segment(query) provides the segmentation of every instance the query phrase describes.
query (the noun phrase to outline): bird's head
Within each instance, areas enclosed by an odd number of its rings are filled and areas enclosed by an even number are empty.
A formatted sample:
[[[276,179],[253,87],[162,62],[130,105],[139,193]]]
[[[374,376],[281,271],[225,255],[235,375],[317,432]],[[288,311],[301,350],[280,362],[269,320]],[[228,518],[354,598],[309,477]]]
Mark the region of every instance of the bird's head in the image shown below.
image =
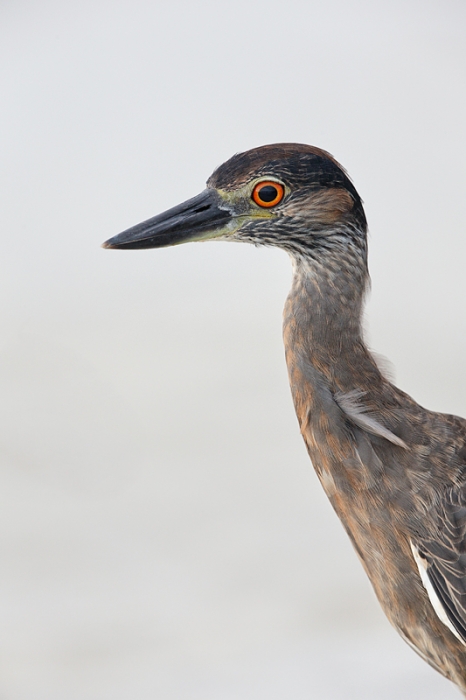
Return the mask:
[[[185,242],[213,239],[234,240],[281,247],[294,256],[319,256],[319,251],[352,246],[365,258],[367,225],[361,200],[346,172],[329,153],[311,146],[298,144],[277,144],[264,146],[234,156],[214,171],[207,183],[207,187],[201,194],[114,237],[104,243],[104,247],[122,249],[151,248],[175,245]]]

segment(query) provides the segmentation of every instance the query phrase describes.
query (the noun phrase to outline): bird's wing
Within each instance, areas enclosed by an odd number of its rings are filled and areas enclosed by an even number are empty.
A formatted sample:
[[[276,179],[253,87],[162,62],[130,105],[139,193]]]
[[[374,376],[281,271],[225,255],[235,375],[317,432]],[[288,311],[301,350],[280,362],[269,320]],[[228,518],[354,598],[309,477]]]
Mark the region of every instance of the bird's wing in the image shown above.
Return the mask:
[[[463,481],[464,466],[459,465],[455,475],[459,484],[446,489],[438,498],[435,488],[431,489],[433,505],[424,519],[419,513],[412,519],[413,531],[417,533],[411,540],[411,548],[423,583],[435,612],[442,621],[462,643],[466,645],[466,485]],[[355,433],[358,454],[372,475],[381,474],[382,464],[403,479],[408,493],[419,494],[428,489],[434,470],[427,467],[425,460],[422,469],[417,468],[416,460],[407,443],[390,429],[390,421],[386,426],[380,419],[377,412],[372,411],[362,402],[365,392],[355,390],[350,392],[334,394],[334,399],[349,421],[356,427]],[[450,433],[451,450],[458,453],[460,461],[466,458],[465,448],[459,449],[466,431],[466,423],[460,419],[432,413],[420,409],[414,429],[417,435],[421,434],[434,436],[439,433],[438,440],[424,447],[432,458],[432,445],[441,444],[443,453],[446,449],[445,436]],[[382,444],[391,444],[403,449],[394,462],[393,449],[387,451]],[[421,535],[420,532],[429,532],[423,527],[425,518],[427,525],[432,524],[429,534]],[[408,452],[410,458],[414,457],[414,468],[409,466]],[[374,442],[377,438],[383,442],[375,449]],[[400,460],[404,460],[405,467],[400,474]],[[363,432],[367,440],[361,439],[358,428]],[[457,440],[457,434],[461,436],[461,440]]]
[[[438,528],[435,538],[414,538],[411,543],[414,556],[423,582],[435,611],[440,618],[466,646],[466,485],[449,488],[443,495],[441,501],[435,506]]]

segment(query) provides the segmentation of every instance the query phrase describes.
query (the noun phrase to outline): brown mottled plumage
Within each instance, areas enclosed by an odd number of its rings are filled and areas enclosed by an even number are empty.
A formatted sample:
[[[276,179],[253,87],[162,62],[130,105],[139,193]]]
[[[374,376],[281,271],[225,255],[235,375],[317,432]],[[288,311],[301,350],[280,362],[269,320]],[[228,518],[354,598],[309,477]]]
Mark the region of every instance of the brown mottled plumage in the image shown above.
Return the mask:
[[[189,240],[220,238],[281,247],[292,256],[294,275],[284,314],[284,337],[291,389],[303,437],[320,481],[354,545],[386,615],[403,637],[424,659],[466,693],[466,420],[425,410],[389,382],[380,371],[362,339],[361,316],[367,281],[367,226],[361,199],[342,167],[325,151],[298,143],[266,146],[234,156],[214,172],[202,194],[113,238],[104,245],[111,248],[142,248],[176,244]]]

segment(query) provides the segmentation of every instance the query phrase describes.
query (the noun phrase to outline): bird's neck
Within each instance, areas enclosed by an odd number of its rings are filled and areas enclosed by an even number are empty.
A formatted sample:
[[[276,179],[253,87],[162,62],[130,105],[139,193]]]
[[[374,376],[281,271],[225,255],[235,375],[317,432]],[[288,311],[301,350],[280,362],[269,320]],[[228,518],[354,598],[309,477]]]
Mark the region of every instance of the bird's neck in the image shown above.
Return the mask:
[[[324,251],[319,260],[301,258],[294,261],[294,274],[292,287],[285,306],[284,317],[284,333],[287,361],[293,393],[297,399],[303,385],[323,384],[333,392],[345,392],[357,389],[363,391],[371,390],[383,380],[380,373],[362,338],[361,319],[365,292],[368,282],[367,269],[356,253],[336,258]]]

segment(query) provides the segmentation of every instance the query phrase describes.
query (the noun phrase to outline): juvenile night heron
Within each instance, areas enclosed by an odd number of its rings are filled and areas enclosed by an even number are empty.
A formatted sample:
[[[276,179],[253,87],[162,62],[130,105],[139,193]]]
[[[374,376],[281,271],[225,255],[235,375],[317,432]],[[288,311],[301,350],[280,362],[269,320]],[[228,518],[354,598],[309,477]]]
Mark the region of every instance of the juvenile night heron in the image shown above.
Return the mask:
[[[458,417],[427,411],[385,379],[364,343],[361,328],[362,305],[368,281],[366,219],[360,197],[343,168],[327,152],[304,144],[267,145],[232,157],[212,174],[203,193],[108,240],[104,247],[127,249],[169,246],[184,242],[219,238],[282,247],[291,257],[295,273],[284,311],[284,338],[291,390],[303,438],[320,481],[352,541],[386,615],[405,640],[433,667],[457,684],[466,696],[466,421]]]

